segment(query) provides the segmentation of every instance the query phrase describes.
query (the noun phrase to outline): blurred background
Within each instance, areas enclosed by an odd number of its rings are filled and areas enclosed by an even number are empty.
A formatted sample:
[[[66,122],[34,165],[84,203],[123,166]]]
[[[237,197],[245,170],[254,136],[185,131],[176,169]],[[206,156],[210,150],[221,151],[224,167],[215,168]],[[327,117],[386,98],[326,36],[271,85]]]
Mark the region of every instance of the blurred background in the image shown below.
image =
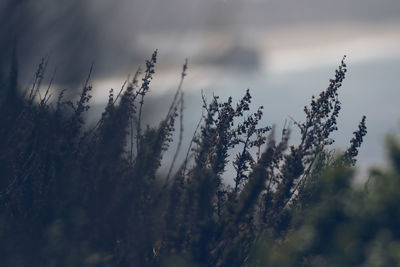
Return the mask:
[[[42,57],[49,57],[47,82],[56,68],[55,89],[80,88],[88,74],[91,63],[95,62],[92,80],[95,89],[90,121],[99,116],[107,100],[109,88],[119,89],[127,78],[158,48],[159,53],[158,64],[145,111],[147,122],[155,125],[167,110],[179,81],[181,69],[185,59],[189,60],[188,76],[184,84],[185,97],[184,142],[188,143],[201,114],[201,90],[210,101],[214,94],[226,98],[232,95],[236,101],[249,89],[253,97],[254,108],[263,104],[265,113],[264,122],[268,125],[275,124],[279,129],[292,118],[300,122],[304,121],[303,106],[309,104],[312,94],[316,95],[327,87],[343,55],[347,55],[348,73],[340,92],[342,108],[338,124],[339,130],[333,137],[336,141],[335,146],[345,149],[363,114],[367,116],[368,133],[359,155],[359,165],[364,171],[368,166],[382,164],[385,155],[382,146],[386,133],[398,129],[400,116],[398,101],[400,97],[398,82],[400,66],[400,1],[396,0],[217,0],[23,0],[1,0],[0,5],[0,50],[0,66],[2,73],[7,73],[14,43],[16,44],[19,67],[19,81],[22,89],[30,85],[35,71]],[[293,126],[293,139],[296,143],[297,129]]]

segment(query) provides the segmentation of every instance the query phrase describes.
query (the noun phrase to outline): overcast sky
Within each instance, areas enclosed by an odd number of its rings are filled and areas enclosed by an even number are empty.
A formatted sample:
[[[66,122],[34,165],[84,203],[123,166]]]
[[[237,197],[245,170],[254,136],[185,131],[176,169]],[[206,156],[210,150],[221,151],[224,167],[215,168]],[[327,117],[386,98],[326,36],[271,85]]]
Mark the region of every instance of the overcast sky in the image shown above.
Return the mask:
[[[329,44],[334,45],[345,37],[372,34],[392,30],[387,34],[398,35],[398,28],[400,9],[400,1],[392,0],[327,0],[153,0],[3,0],[0,4],[1,12],[2,36],[8,36],[0,40],[3,44],[13,38],[17,39],[20,60],[27,62],[27,71],[45,55],[50,55],[52,63],[64,69],[59,78],[62,82],[74,82],[80,79],[92,60],[97,61],[97,76],[112,76],[128,72],[147,57],[151,50],[158,48],[164,57],[163,63],[167,65],[176,58],[175,63],[185,57],[194,58],[199,57],[195,63],[232,63],[232,60],[214,58],[225,52],[229,54],[229,48],[240,46],[253,51],[254,55],[271,46],[284,46],[288,49],[296,50],[301,40],[303,50],[310,46]],[[259,48],[260,41],[264,47]]]
[[[93,82],[98,89],[95,94],[95,103],[104,103],[108,88],[119,88],[126,77],[148,58],[154,49],[159,49],[160,54],[152,89],[153,101],[166,98],[177,85],[181,65],[185,58],[189,58],[189,73],[185,85],[187,103],[188,125],[194,124],[193,117],[200,115],[200,108],[195,108],[199,103],[200,91],[228,96],[240,97],[247,87],[251,89],[256,103],[266,106],[268,123],[281,124],[290,116],[302,121],[302,107],[308,103],[311,96],[326,88],[329,80],[344,54],[348,56],[349,71],[341,96],[343,107],[339,128],[344,130],[338,139],[348,141],[362,115],[366,113],[369,133],[360,155],[361,164],[366,165],[383,160],[382,140],[386,132],[397,127],[400,116],[398,78],[400,67],[400,1],[393,0],[180,0],[1,0],[0,5],[0,52],[0,68],[7,65],[13,40],[16,40],[22,84],[29,82],[41,57],[50,56],[50,68],[59,68],[56,79],[58,86],[71,87],[75,84],[80,84],[88,72],[91,62],[96,61]],[[152,113],[163,112],[162,104],[160,109]],[[191,135],[189,125],[186,134]]]

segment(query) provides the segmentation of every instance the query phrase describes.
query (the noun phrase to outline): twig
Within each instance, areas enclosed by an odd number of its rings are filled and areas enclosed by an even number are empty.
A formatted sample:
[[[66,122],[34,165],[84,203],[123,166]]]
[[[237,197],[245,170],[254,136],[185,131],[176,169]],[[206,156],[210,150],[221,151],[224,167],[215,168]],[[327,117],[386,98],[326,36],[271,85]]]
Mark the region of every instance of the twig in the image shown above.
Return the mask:
[[[168,112],[167,118],[171,116],[172,116],[172,110],[174,110],[174,108],[177,98],[178,94],[180,94],[180,128],[179,139],[176,151],[174,155],[173,160],[170,166],[167,177],[165,183],[166,184],[168,184],[169,180],[173,167],[175,163],[181,147],[183,138],[183,119],[184,99],[183,95],[184,96],[182,87],[184,79],[186,75],[187,68],[188,64],[188,60],[186,59],[182,70],[180,83],[179,83],[175,96]]]

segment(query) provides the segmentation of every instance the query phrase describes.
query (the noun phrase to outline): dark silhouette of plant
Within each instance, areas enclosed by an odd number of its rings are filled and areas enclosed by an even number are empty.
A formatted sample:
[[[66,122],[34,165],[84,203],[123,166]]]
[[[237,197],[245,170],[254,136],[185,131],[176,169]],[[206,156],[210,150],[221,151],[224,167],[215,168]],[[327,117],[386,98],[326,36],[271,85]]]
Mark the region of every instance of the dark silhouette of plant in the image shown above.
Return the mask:
[[[362,187],[353,187],[351,184],[354,177],[353,172],[350,168],[342,166],[338,168],[328,167],[321,172],[319,179],[308,180],[305,186],[305,190],[313,192],[308,199],[303,201],[302,207],[296,210],[291,229],[281,242],[271,242],[271,237],[265,235],[254,248],[249,261],[249,266],[376,266],[394,266],[399,264],[399,245],[400,233],[398,227],[399,221],[398,194],[400,181],[398,156],[399,152],[399,140],[391,136],[388,140],[388,148],[393,168],[385,170],[376,169],[370,170],[370,181],[366,184],[367,190]],[[342,161],[341,157],[335,160]]]
[[[8,83],[2,83],[1,94],[5,99],[0,105],[0,218],[0,254],[3,266],[164,266],[176,260],[204,266],[245,266],[251,263],[253,252],[263,237],[269,236],[272,246],[278,246],[305,222],[300,213],[308,214],[308,207],[314,207],[318,199],[330,196],[324,183],[324,170],[329,167],[353,165],[366,132],[364,116],[347,151],[339,158],[330,157],[329,147],[333,142],[329,135],[335,130],[340,107],[338,92],[346,73],[346,66],[343,60],[327,89],[317,97],[312,97],[310,106],[305,108],[305,122],[295,122],[301,133],[300,145],[289,145],[290,129],[284,127],[280,141],[276,141],[274,127],[262,125],[263,107],[250,112],[251,98],[249,89],[236,105],[231,98],[224,102],[214,95],[209,104],[203,94],[203,117],[193,137],[184,162],[174,171],[174,165],[182,145],[183,125],[183,82],[188,68],[187,61],[183,67],[180,82],[168,111],[157,127],[143,127],[143,106],[156,68],[157,54],[155,50],[143,71],[138,70],[131,81],[126,81],[117,95],[111,89],[108,102],[98,122],[92,126],[86,125],[85,119],[91,97],[90,77],[94,69],[93,63],[79,97],[65,99],[65,90],[60,91],[54,100],[55,89],[51,88],[55,75],[51,77],[48,88],[42,89],[48,60],[42,60],[35,75],[32,87],[23,94],[19,94],[16,54],[14,55]],[[169,148],[178,120],[180,129],[178,143],[168,173],[158,174],[164,153]],[[228,164],[234,164],[234,185],[225,184],[223,178]],[[319,252],[314,250],[304,256],[308,259]],[[297,255],[293,260],[299,262],[304,259]],[[231,163],[229,155],[237,153]]]

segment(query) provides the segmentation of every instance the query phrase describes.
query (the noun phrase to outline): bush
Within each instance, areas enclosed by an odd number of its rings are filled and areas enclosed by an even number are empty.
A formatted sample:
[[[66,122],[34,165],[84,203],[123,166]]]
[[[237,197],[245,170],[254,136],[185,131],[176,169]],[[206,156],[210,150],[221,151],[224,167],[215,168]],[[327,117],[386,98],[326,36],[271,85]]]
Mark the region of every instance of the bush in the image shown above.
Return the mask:
[[[400,185],[399,161],[396,157],[400,151],[399,141],[389,137],[388,147],[393,162],[391,170],[372,170],[369,179],[364,188],[351,187],[351,181],[353,177],[352,170],[348,168],[330,168],[322,173],[319,179],[305,186],[315,193],[294,212],[291,229],[277,242],[267,235],[263,236],[253,250],[249,266],[396,266],[400,264],[399,251],[400,232],[398,227],[400,223],[400,210],[398,206]]]
[[[147,62],[144,72],[138,71],[132,80],[116,95],[110,90],[108,103],[98,123],[92,127],[86,126],[84,118],[91,97],[90,72],[78,100],[65,100],[63,90],[55,101],[50,101],[52,91],[50,87],[43,93],[41,86],[47,65],[45,59],[39,66],[33,85],[22,97],[17,94],[17,69],[14,63],[9,83],[2,83],[1,93],[5,96],[0,108],[0,193],[0,250],[3,266],[193,266],[242,266],[256,264],[297,265],[301,262],[307,265],[326,260],[333,264],[361,263],[362,250],[356,243],[350,247],[355,256],[353,262],[341,257],[348,236],[340,239],[337,248],[329,245],[333,238],[331,229],[338,227],[346,232],[356,227],[356,222],[364,224],[364,217],[373,209],[355,210],[366,201],[379,204],[383,197],[379,190],[364,199],[350,187],[348,166],[353,165],[366,130],[364,116],[348,148],[340,157],[332,157],[329,147],[333,142],[329,135],[335,130],[340,109],[338,93],[346,73],[346,65],[343,59],[327,89],[311,99],[311,105],[304,108],[306,122],[295,122],[301,133],[300,144],[288,146],[290,128],[283,129],[280,140],[276,141],[274,127],[259,125],[263,114],[261,106],[254,112],[250,112],[251,96],[249,90],[236,105],[231,98],[224,102],[215,96],[209,104],[203,96],[204,115],[189,147],[186,158],[174,174],[171,167],[168,173],[161,177],[157,174],[164,152],[169,148],[176,123],[180,123],[180,134],[177,152],[182,144],[183,81],[187,70],[187,61],[184,65],[180,83],[167,114],[156,128],[142,127],[142,108],[154,73],[157,56],[157,50]],[[225,184],[222,178],[233,149],[239,151],[232,163],[235,169],[234,185]],[[383,233],[375,236],[370,230],[378,221],[360,231],[359,235],[366,239],[389,237]],[[341,167],[341,172],[329,172],[325,169]],[[347,208],[345,201],[355,198]],[[389,238],[397,238],[397,233]]]

